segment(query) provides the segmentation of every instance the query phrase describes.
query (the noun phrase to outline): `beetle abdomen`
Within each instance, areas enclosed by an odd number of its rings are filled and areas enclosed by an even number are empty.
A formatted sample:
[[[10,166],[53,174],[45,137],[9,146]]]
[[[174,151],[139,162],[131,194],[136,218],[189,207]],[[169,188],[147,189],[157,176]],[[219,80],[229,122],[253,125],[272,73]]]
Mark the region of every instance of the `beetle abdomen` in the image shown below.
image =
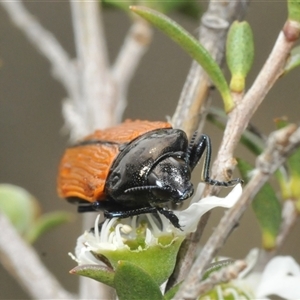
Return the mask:
[[[58,181],[58,191],[60,196],[65,198],[76,197],[92,202],[104,198],[104,188],[107,176],[113,161],[120,151],[118,145],[95,144],[93,145],[87,145],[79,146],[67,149],[60,165],[60,169]]]

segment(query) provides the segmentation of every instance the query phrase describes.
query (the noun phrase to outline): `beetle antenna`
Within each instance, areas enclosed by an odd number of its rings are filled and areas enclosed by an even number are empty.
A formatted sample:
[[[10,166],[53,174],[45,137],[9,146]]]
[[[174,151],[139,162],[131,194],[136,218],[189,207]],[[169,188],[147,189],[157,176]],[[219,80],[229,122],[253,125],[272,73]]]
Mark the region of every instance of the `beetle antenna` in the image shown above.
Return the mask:
[[[188,146],[188,148],[186,152],[186,158],[188,165],[190,161],[190,155],[191,157],[192,150],[194,146],[196,138],[198,134],[198,131],[195,131],[192,136]]]
[[[124,191],[124,193],[129,193],[133,192],[146,191],[157,189],[162,190],[166,190],[166,188],[157,186],[155,185],[151,186],[153,185],[150,185],[146,186],[140,186],[129,188]]]

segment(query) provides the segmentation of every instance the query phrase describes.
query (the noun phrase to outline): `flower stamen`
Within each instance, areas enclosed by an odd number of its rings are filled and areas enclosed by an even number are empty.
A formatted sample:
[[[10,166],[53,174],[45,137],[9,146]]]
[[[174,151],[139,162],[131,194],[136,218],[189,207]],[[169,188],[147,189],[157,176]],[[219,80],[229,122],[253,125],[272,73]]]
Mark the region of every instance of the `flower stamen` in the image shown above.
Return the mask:
[[[94,225],[95,235],[96,239],[99,244],[100,240],[99,227],[99,225],[98,227],[100,216],[100,215],[99,213],[95,221],[95,227]]]
[[[123,239],[122,235],[121,235],[123,224],[118,224],[115,228],[115,230],[114,235],[116,244],[120,247],[123,247],[124,246]]]
[[[126,224],[124,224],[121,228],[121,232],[127,235],[133,231],[133,229],[130,225]]]
[[[152,230],[154,236],[158,235],[161,231],[156,224],[151,214],[146,214],[146,216],[151,226]]]

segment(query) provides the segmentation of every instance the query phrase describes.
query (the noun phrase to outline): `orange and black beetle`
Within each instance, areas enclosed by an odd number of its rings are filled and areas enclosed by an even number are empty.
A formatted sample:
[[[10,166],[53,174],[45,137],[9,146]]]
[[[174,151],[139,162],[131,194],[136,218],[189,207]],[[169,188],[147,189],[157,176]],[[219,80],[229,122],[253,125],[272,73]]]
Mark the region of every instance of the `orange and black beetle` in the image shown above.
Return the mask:
[[[108,218],[117,217],[122,218],[145,213],[160,213],[167,217],[175,227],[180,228],[179,220],[172,211],[164,207],[163,204],[170,201],[179,203],[193,195],[193,186],[190,180],[192,172],[206,149],[206,155],[204,163],[203,180],[209,184],[225,186],[234,185],[241,180],[235,179],[228,182],[213,181],[209,176],[209,169],[211,153],[211,144],[208,136],[195,134],[189,143],[184,131],[177,129],[173,129],[168,122],[136,121],[127,121],[117,126],[103,130],[98,130],[77,144],[67,149],[60,164],[58,183],[58,191],[60,196],[66,198],[70,201],[80,203],[78,210],[80,212],[104,210],[104,215]]]

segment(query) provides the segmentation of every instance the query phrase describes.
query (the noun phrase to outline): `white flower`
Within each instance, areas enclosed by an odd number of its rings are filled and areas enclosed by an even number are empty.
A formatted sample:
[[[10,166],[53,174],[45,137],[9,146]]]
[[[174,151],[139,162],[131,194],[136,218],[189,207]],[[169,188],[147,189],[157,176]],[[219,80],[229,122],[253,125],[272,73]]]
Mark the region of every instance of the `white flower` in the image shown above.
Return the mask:
[[[300,267],[294,259],[290,256],[277,256],[269,261],[264,270],[261,274],[253,274],[252,276],[257,278],[256,283],[258,283],[255,288],[255,296],[259,299],[263,298],[267,298],[267,296],[275,295],[280,297],[284,299],[300,299]]]
[[[294,259],[290,256],[276,256],[269,262],[261,276],[261,282],[258,287],[256,293],[257,297],[262,297],[270,295],[276,295],[282,298],[287,299],[300,299],[300,267]]]
[[[70,254],[73,259],[77,261],[79,265],[88,264],[99,264],[99,260],[95,257],[95,253],[100,253],[104,251],[114,251],[122,249],[133,251],[141,251],[153,246],[159,245],[163,247],[167,247],[176,241],[180,244],[187,234],[196,230],[197,225],[202,215],[213,208],[218,207],[223,207],[228,208],[233,206],[238,200],[242,192],[242,188],[239,183],[225,198],[220,198],[215,196],[207,197],[197,202],[200,193],[203,189],[203,184],[199,184],[197,190],[191,202],[194,202],[186,210],[180,211],[174,211],[179,220],[179,224],[182,226],[182,230],[174,227],[169,220],[160,214],[155,216],[151,214],[146,214],[124,219],[119,219],[115,218],[105,220],[99,231],[99,215],[96,220],[94,230],[90,231],[86,231],[83,235],[78,238],[75,251],[76,257]]]
[[[240,273],[240,278],[234,281],[233,284],[254,295],[255,299],[268,299],[268,296],[275,295],[287,300],[291,299],[300,299],[300,267],[294,259],[290,256],[276,256],[269,261],[262,273],[256,272],[252,272],[246,275]],[[250,255],[258,256],[258,252],[255,248]]]
[[[159,242],[159,238],[164,232],[168,232],[169,223],[165,217],[159,215],[161,220],[161,227],[159,227],[151,214],[145,214],[142,218],[134,217],[123,219],[114,218],[105,220],[101,226],[101,231],[99,228],[99,224],[100,214],[96,219],[94,229],[86,232],[78,238],[75,253],[76,257],[70,254],[69,255],[81,265],[86,264],[99,264],[99,260],[91,253],[100,253],[103,251],[114,251],[123,249],[125,250],[140,251],[153,245],[157,245]],[[140,239],[140,243],[136,241]]]
[[[207,212],[212,209],[216,207],[220,207],[229,208],[233,206],[237,202],[240,197],[242,193],[242,188],[241,184],[236,185],[230,193],[224,198],[214,196],[210,196],[202,199],[198,202],[194,202],[199,199],[199,192],[203,190],[203,184],[199,183],[195,196],[192,199],[192,203],[186,210],[180,211],[176,211],[174,212],[179,219],[179,223],[182,227],[183,233],[187,234],[195,231],[200,218]]]

